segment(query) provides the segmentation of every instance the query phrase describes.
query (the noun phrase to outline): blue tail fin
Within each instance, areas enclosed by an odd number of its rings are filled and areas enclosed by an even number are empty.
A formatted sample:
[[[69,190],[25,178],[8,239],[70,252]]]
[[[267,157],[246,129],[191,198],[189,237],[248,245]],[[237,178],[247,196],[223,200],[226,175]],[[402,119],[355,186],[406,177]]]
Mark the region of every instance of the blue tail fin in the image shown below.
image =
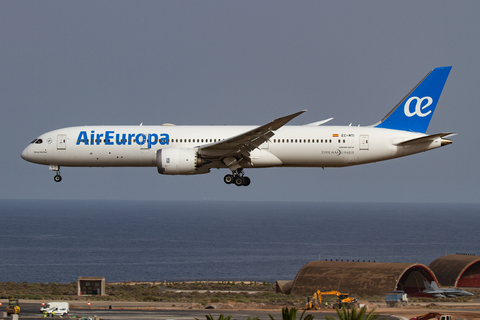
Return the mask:
[[[445,83],[452,67],[441,67],[433,69],[424,79],[396,105],[379,124],[374,127],[426,133],[427,129],[436,107]]]

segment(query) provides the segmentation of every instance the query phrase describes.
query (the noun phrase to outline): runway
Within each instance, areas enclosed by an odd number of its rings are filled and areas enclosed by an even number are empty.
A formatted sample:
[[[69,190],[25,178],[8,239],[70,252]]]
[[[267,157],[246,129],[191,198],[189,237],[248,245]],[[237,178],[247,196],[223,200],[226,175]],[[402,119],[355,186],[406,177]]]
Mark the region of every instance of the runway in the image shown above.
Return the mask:
[[[281,310],[236,310],[228,309],[224,310],[208,309],[184,309],[177,303],[178,308],[166,309],[144,310],[153,303],[131,302],[101,302],[95,301],[91,307],[79,307],[71,308],[70,313],[62,318],[69,318],[82,319],[82,317],[90,317],[93,319],[95,315],[100,319],[104,320],[127,319],[148,319],[181,320],[206,319],[205,316],[211,314],[216,320],[222,313],[224,316],[231,315],[233,319],[241,320],[258,317],[261,320],[271,320],[269,314],[273,316],[276,320],[282,320]],[[41,305],[41,301],[21,300],[20,302],[21,310],[20,319],[45,319],[39,311]],[[316,319],[324,319],[326,315],[336,317],[336,312],[331,312],[307,311],[307,314],[313,314]],[[120,303],[137,309],[128,309],[118,307]],[[396,320],[397,318],[388,316],[384,317],[382,315],[382,319]],[[76,301],[71,301],[70,304],[75,306]],[[107,308],[113,304],[117,304],[111,309]],[[298,318],[303,311],[299,310]]]

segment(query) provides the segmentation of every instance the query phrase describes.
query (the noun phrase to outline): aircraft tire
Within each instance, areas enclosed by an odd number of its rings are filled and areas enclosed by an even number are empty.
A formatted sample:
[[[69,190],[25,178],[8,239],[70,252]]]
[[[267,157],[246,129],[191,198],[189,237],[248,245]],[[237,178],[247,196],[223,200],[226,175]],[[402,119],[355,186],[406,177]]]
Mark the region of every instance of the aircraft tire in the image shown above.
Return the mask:
[[[251,179],[245,176],[243,178],[243,186],[247,186],[250,185]]]
[[[244,178],[239,176],[237,176],[236,178],[235,176],[234,182],[236,186],[243,186],[244,182]]]
[[[59,175],[55,175],[54,177],[54,181],[56,182],[60,182],[62,179],[63,178]]]
[[[233,183],[234,177],[233,179],[233,175],[229,174],[228,174],[224,176],[224,181],[226,184],[230,184]]]

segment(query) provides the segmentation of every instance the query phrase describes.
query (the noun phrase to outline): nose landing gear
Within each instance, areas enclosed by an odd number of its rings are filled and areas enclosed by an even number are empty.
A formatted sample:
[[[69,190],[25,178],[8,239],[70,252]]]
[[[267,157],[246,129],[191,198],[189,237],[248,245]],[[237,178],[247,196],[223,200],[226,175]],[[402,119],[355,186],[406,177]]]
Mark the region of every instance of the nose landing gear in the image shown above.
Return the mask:
[[[55,171],[56,171],[56,175],[54,176],[54,180],[55,182],[59,182],[63,179],[62,178],[60,174],[60,166],[52,165],[50,165],[49,168],[50,170]]]
[[[232,174],[228,174],[224,176],[224,182],[227,184],[234,184],[237,186],[247,186],[250,184],[251,180],[246,176],[244,176],[244,173],[242,169],[238,169],[236,172],[232,172]]]

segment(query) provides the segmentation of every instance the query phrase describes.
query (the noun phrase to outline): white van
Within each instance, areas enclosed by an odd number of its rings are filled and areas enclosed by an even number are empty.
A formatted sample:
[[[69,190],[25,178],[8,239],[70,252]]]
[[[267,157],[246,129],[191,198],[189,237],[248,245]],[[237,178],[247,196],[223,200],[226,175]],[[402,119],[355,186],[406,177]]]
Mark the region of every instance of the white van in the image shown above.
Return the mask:
[[[69,302],[50,302],[41,308],[40,307],[40,312],[48,311],[46,313],[51,314],[53,310],[54,312],[55,310],[55,315],[61,315],[68,314],[69,312]]]

